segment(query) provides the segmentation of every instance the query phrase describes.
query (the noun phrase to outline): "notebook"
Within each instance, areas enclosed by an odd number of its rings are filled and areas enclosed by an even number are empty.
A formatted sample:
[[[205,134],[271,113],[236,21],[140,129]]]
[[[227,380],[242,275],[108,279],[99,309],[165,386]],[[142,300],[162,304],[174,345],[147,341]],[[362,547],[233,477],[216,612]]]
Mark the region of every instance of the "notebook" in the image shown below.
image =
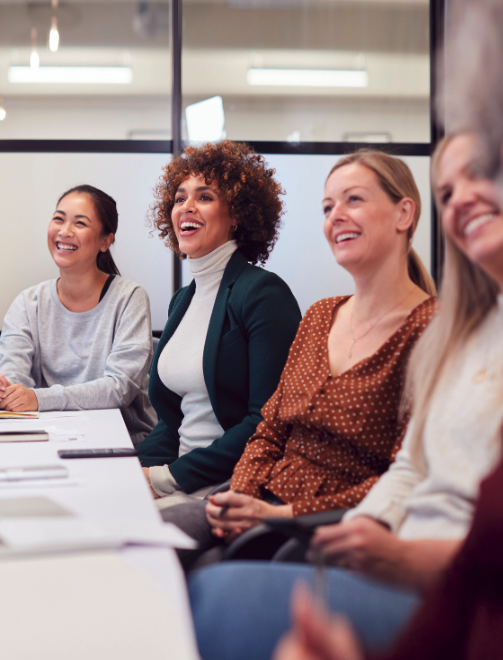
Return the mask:
[[[49,441],[49,435],[46,431],[33,429],[16,431],[12,430],[6,431],[2,431],[0,427],[0,442],[34,442]]]
[[[16,412],[1,410],[0,413],[0,419],[39,419],[39,411]]]

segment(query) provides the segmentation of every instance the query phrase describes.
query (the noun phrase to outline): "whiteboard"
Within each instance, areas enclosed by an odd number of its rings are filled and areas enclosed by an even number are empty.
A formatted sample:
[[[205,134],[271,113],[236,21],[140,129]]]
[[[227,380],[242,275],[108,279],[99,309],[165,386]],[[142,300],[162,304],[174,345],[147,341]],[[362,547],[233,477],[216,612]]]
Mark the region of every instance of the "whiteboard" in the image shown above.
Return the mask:
[[[24,289],[46,279],[57,277],[58,273],[46,245],[47,227],[60,194],[74,185],[88,183],[104,190],[116,200],[119,212],[119,227],[112,251],[121,274],[143,285],[150,297],[153,329],[163,330],[172,293],[172,255],[146,225],[146,216],[153,199],[153,191],[162,169],[171,157],[165,154],[106,154],[0,153],[0,207],[2,284],[0,290],[0,317],[1,321],[15,296]],[[323,236],[323,219],[321,203],[325,178],[338,156],[290,155],[269,155],[265,158],[277,172],[277,178],[286,190],[284,225],[277,244],[266,267],[280,275],[290,286],[303,312],[315,301],[324,297],[353,292],[353,280],[336,262]],[[423,212],[413,245],[429,268],[431,235],[429,165],[429,157],[405,157],[414,174],[422,197]],[[183,283],[190,281],[187,264],[183,263]]]

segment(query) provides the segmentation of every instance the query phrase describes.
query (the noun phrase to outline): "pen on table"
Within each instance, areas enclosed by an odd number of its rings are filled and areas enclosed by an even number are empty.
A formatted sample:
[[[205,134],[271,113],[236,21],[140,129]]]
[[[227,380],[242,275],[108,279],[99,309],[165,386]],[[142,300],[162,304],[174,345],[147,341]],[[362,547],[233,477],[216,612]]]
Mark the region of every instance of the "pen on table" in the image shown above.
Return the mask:
[[[328,582],[327,584],[326,565],[326,558],[324,552],[318,548],[315,551],[315,556],[314,593],[315,599],[321,606],[326,606],[328,598],[327,590]]]
[[[222,518],[223,517],[230,507],[230,505],[229,504],[225,504],[221,509],[218,515],[218,518]],[[234,493],[243,494],[241,493],[243,492],[238,489],[237,489],[233,491]]]

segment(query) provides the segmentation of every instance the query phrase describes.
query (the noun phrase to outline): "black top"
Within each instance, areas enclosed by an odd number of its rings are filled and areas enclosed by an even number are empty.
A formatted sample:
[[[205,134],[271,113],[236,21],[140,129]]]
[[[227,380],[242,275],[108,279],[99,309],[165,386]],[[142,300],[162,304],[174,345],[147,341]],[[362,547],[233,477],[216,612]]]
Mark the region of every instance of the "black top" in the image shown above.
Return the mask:
[[[99,301],[100,303],[106,294],[115,276],[114,274],[110,274],[107,279],[104,285],[100,295]]]

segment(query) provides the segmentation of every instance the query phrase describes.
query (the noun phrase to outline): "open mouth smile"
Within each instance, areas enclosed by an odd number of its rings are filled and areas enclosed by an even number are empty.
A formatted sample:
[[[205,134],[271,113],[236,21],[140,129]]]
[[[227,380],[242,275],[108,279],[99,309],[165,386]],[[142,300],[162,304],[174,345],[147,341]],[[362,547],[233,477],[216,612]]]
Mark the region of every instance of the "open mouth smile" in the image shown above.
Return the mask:
[[[338,244],[356,239],[360,236],[360,233],[354,232],[344,232],[346,233],[339,234],[335,239],[335,243]]]
[[[486,213],[470,220],[464,225],[463,229],[463,233],[465,237],[469,236],[481,226],[493,221],[496,216],[496,213]]]
[[[180,228],[180,236],[188,236],[193,234],[201,228],[203,224],[193,220],[187,221],[181,221]]]
[[[56,242],[56,246],[58,250],[58,251],[67,253],[75,251],[78,249],[76,245],[59,242]]]

